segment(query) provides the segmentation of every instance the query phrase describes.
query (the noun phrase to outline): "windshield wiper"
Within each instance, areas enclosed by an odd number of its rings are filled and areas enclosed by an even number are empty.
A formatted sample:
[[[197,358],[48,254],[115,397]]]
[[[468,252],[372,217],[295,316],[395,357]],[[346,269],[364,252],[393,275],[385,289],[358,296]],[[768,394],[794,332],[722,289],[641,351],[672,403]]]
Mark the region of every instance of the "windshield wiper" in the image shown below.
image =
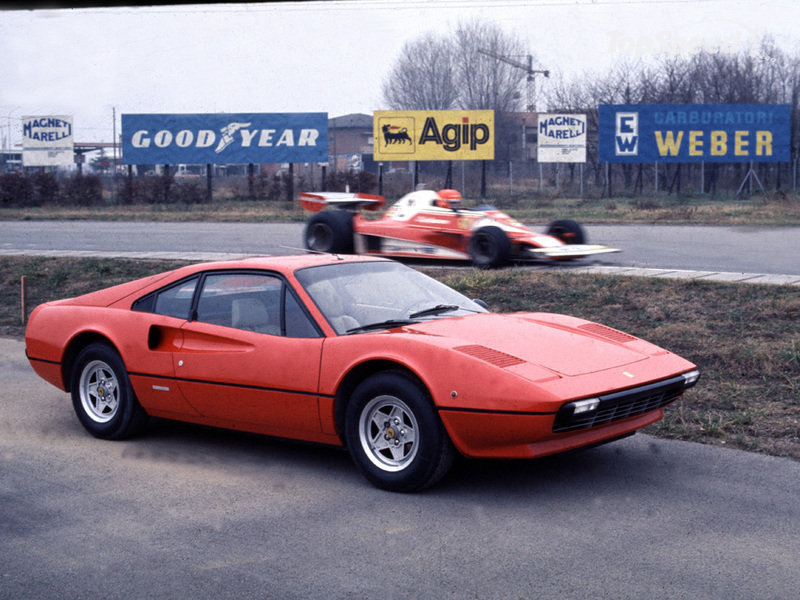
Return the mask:
[[[391,319],[359,326],[347,330],[345,334],[349,334],[358,332],[382,329],[386,329],[408,325],[416,323],[417,322],[413,320],[409,319]]]
[[[461,307],[457,305],[440,304],[435,306],[415,312],[409,315],[408,319],[414,319],[422,317],[440,314],[457,310],[459,310]]]

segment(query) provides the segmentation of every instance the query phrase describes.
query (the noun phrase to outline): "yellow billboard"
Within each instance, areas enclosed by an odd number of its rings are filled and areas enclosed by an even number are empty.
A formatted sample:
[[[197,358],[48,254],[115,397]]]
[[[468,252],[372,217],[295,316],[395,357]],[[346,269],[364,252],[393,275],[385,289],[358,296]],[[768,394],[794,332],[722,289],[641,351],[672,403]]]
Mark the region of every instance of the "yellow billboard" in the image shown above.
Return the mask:
[[[495,139],[494,124],[494,110],[433,110],[429,111],[375,111],[373,119],[374,160],[396,161],[455,160],[493,160]]]

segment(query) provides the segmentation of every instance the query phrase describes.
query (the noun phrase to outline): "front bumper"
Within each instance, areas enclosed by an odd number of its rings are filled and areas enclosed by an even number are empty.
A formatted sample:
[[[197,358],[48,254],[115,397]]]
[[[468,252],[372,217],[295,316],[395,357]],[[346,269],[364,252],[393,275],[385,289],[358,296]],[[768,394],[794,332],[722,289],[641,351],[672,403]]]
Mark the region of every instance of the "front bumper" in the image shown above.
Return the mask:
[[[697,370],[656,382],[590,398],[564,403],[557,411],[540,413],[448,408],[439,408],[439,415],[454,445],[464,456],[480,458],[535,458],[593,445],[630,434],[661,419],[663,406],[677,399],[685,390],[694,385],[699,377]],[[575,412],[575,406],[587,400],[598,400],[595,410]]]

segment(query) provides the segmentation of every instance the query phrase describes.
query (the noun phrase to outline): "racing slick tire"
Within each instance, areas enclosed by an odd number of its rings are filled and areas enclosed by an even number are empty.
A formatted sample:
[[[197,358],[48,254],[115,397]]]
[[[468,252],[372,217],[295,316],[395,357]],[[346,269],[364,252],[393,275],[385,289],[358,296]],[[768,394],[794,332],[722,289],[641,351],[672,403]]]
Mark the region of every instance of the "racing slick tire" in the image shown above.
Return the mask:
[[[310,219],[305,228],[304,239],[306,248],[313,251],[327,253],[352,253],[354,249],[353,236],[353,216],[351,212],[340,210],[329,210],[317,213]]]
[[[502,266],[508,261],[511,251],[511,244],[506,234],[498,226],[485,226],[474,232],[470,239],[468,250],[471,261],[476,267],[483,268],[494,268]]]
[[[348,449],[358,470],[376,487],[393,492],[416,492],[434,484],[444,476],[453,464],[456,452],[434,408],[428,393],[418,381],[400,371],[383,371],[368,377],[353,392],[345,412],[345,436]]]
[[[547,231],[547,235],[555,237],[559,239],[566,244],[584,244],[587,239],[583,229],[580,224],[573,220],[567,219],[563,219],[552,222]]]
[[[71,375],[71,392],[73,407],[79,420],[86,430],[94,436],[103,439],[116,440],[126,438],[139,432],[145,426],[148,416],[137,400],[121,357],[112,347],[103,342],[95,342],[85,347],[77,356]]]

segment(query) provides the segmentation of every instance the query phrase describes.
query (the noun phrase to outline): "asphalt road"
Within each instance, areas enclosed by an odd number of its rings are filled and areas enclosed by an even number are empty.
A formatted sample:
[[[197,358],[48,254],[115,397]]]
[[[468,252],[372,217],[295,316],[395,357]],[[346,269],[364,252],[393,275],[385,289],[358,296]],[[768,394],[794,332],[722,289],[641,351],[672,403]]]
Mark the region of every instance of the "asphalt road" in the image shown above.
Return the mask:
[[[138,252],[215,252],[253,254],[289,254],[303,250],[303,224],[247,223],[193,223],[60,221],[0,221],[0,253],[12,251],[43,251]],[[614,266],[773,274],[800,274],[800,227],[730,227],[639,225],[594,225],[586,228],[590,242],[622,248],[623,252],[600,256],[580,262]]]
[[[375,490],[360,477],[344,452],[162,421],[153,422],[143,435],[123,443],[94,440],[78,425],[68,396],[38,379],[26,362],[22,341],[0,340],[0,599],[146,598],[419,599],[609,598],[614,599],[796,599],[800,583],[800,462],[708,446],[656,439],[642,434],[598,448],[536,461],[463,461],[442,483],[422,494],[401,495]]]

